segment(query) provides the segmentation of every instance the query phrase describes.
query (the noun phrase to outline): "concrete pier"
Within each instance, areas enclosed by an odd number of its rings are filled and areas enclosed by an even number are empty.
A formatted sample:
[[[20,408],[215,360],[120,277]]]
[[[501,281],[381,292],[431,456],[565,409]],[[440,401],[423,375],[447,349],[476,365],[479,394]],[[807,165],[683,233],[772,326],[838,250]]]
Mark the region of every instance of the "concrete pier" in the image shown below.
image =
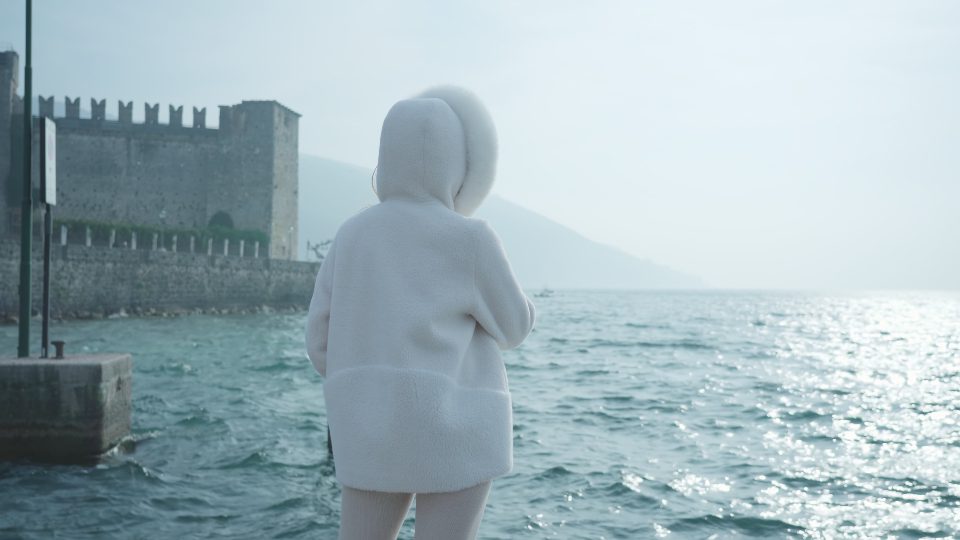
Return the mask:
[[[16,358],[0,357],[0,458],[9,459],[22,457],[45,461],[69,462],[86,460],[107,451],[131,431],[131,400],[132,362],[130,354],[117,354],[69,356],[63,359]]]

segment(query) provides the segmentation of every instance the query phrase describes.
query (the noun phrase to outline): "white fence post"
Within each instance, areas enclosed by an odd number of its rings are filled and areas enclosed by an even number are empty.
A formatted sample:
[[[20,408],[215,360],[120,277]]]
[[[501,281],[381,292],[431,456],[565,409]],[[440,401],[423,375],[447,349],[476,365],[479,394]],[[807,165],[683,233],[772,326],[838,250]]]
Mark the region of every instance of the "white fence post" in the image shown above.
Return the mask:
[[[131,231],[131,247],[132,251],[137,249],[137,235],[136,231]]]
[[[68,233],[66,225],[61,225],[60,232],[60,240],[61,246],[65,246],[67,243],[67,237]]]
[[[224,256],[228,255],[229,243],[229,239],[225,238],[224,240],[223,247],[223,254]]]
[[[91,245],[91,230],[89,226],[85,226],[85,245],[88,247],[92,246]]]

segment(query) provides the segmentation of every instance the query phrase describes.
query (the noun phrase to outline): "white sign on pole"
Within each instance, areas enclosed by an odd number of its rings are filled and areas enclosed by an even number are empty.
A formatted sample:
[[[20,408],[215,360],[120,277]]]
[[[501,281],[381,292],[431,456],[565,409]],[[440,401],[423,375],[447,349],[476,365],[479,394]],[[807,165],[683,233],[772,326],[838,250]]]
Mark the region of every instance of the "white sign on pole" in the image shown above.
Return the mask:
[[[41,124],[41,155],[42,163],[40,164],[41,178],[41,195],[45,204],[52,205],[56,205],[56,123],[50,118],[43,118]]]

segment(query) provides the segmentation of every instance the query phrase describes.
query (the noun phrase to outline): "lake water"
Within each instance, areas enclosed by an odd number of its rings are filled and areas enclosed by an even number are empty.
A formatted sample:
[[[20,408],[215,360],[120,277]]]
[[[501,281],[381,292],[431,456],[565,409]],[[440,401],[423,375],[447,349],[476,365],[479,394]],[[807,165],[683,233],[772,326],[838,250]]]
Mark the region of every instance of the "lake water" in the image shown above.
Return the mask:
[[[708,291],[704,292],[557,291],[550,297],[536,297],[538,325],[522,347],[505,353],[515,410],[515,469],[510,475],[495,480],[480,532],[480,538],[939,538],[960,536],[960,294],[928,292],[837,294]],[[134,354],[133,437],[95,466],[55,466],[20,463],[0,464],[0,538],[336,538],[340,494],[327,451],[321,380],[305,357],[302,344],[305,313],[75,321],[52,325],[52,337],[68,342],[68,353],[124,351]],[[7,354],[15,353],[16,327],[0,326],[0,343]],[[413,538],[413,506],[399,538]]]

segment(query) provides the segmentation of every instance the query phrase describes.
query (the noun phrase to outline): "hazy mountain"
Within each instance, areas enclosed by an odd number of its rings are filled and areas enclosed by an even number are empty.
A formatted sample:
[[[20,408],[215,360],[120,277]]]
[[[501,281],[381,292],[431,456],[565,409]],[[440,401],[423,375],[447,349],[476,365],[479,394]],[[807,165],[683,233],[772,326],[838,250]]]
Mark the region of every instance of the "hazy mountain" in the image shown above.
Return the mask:
[[[704,286],[702,281],[647,260],[639,259],[616,248],[587,239],[569,228],[492,193],[474,216],[490,222],[502,239],[514,270],[523,287],[528,289],[549,288],[691,288]],[[313,253],[306,253],[306,242],[316,243],[333,238],[341,222],[365,207],[379,202],[371,188],[371,170],[311,155],[301,154],[299,200],[300,258],[315,260]]]

